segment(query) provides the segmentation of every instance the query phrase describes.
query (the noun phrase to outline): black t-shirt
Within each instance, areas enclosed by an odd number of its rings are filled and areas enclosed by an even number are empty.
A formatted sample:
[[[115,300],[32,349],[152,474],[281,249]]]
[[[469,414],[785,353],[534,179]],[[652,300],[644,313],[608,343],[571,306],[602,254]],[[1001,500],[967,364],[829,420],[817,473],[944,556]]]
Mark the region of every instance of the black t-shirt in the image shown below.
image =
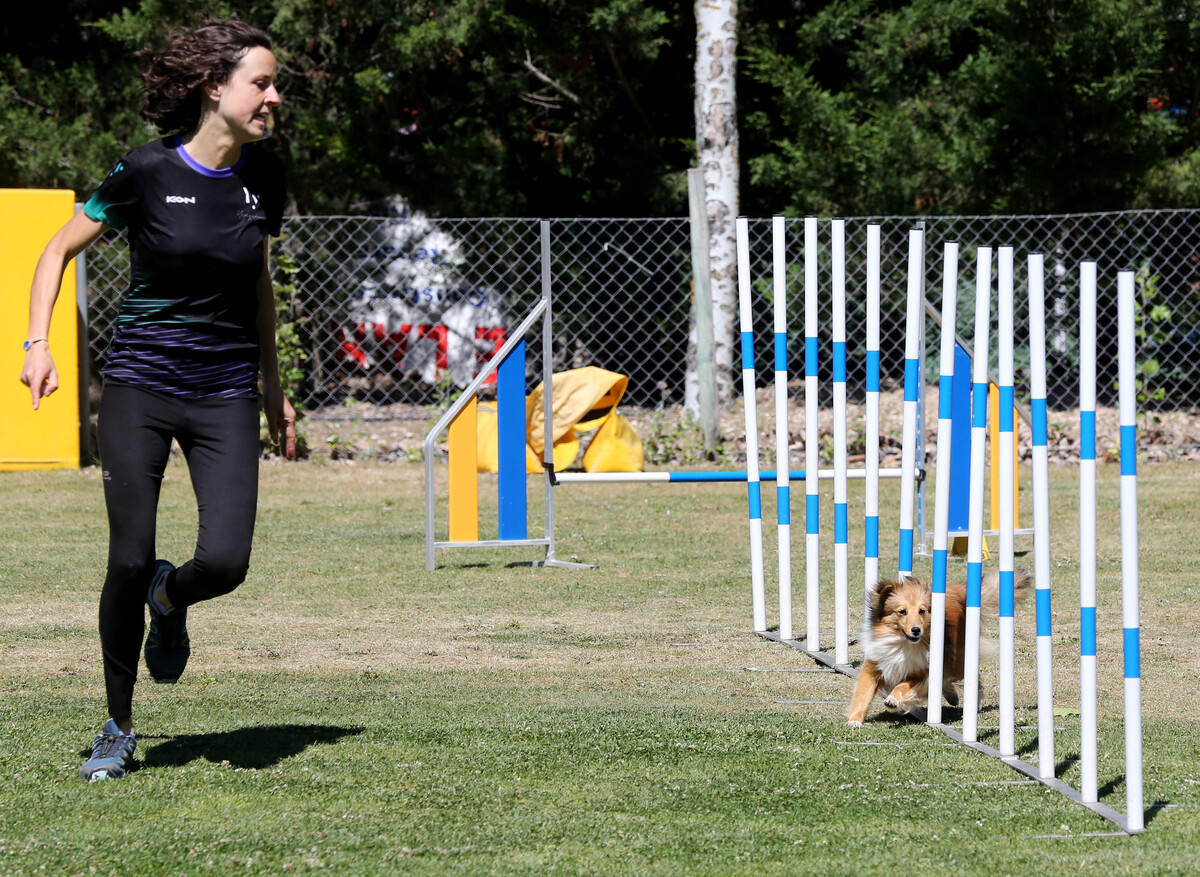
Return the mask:
[[[257,283],[263,269],[264,238],[280,232],[285,195],[285,175],[277,158],[256,145],[244,147],[241,159],[231,168],[213,169],[202,166],[186,153],[178,137],[168,137],[131,150],[114,168],[83,208],[88,217],[115,228],[126,228],[131,248],[131,280],[119,312],[104,371],[105,379],[177,395],[227,398],[256,396],[259,353],[257,326]]]

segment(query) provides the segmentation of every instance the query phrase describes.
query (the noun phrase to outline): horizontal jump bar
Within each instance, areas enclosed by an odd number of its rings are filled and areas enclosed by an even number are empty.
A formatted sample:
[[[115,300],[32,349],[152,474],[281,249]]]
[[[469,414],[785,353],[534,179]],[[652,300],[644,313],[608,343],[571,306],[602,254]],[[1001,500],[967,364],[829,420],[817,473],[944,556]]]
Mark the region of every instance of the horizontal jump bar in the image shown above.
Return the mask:
[[[749,476],[746,471],[694,472],[653,472],[601,473],[561,472],[555,474],[555,479],[560,482],[584,483],[589,482],[635,482],[689,482],[693,483],[730,482],[746,482]],[[898,468],[880,468],[879,478],[900,478],[902,470]],[[866,479],[866,470],[854,469],[846,471],[847,479]],[[761,481],[777,481],[776,470],[764,470],[758,474]],[[805,470],[789,470],[789,480],[799,481],[806,479]],[[833,469],[819,469],[818,480],[830,480],[835,477]]]
[[[547,538],[535,539],[488,540],[470,541],[435,541],[432,545],[436,548],[473,547],[506,547],[529,546],[547,546],[551,541]]]

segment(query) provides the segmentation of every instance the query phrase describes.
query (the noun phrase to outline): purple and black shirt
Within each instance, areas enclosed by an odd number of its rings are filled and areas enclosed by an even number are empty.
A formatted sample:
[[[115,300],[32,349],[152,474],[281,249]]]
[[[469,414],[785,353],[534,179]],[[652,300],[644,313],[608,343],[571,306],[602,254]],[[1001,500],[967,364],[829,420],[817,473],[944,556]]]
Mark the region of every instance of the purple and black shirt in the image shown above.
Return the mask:
[[[256,397],[259,364],[257,283],[263,269],[264,237],[280,233],[285,196],[285,175],[279,159],[256,145],[244,147],[241,159],[229,169],[205,168],[186,153],[178,137],[169,137],[135,148],[119,162],[82,209],[90,218],[115,228],[126,228],[131,249],[131,283],[121,304],[104,371],[105,379],[174,395],[211,398]]]

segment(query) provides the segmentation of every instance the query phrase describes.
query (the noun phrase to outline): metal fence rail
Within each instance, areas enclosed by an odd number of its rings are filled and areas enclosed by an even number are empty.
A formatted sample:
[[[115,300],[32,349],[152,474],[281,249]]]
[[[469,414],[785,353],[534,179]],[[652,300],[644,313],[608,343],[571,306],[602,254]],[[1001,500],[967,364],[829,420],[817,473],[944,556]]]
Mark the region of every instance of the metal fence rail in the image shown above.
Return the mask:
[[[302,402],[312,412],[357,400],[425,405],[464,385],[538,299],[541,255],[537,219],[443,219],[402,212],[386,217],[289,217],[274,250],[294,287],[282,318],[295,326],[302,355],[297,364],[304,374]],[[1049,405],[1059,409],[1076,406],[1078,265],[1082,259],[1096,259],[1101,279],[1098,338],[1100,348],[1099,405],[1116,406],[1116,268],[1137,270],[1140,392],[1149,407],[1200,408],[1200,209],[1049,216],[929,217],[864,217],[846,221],[849,289],[861,289],[866,224],[877,221],[883,226],[883,381],[902,379],[903,345],[885,340],[902,337],[905,245],[908,227],[923,222],[927,241],[926,287],[931,301],[940,298],[941,243],[952,238],[961,242],[959,329],[972,333],[975,245],[1013,245],[1019,257],[1040,251],[1046,258]],[[690,235],[686,218],[670,219],[556,219],[551,222],[551,268],[555,292],[554,360],[556,369],[594,364],[630,376],[625,404],[649,407],[682,402],[691,297]],[[128,273],[128,247],[122,234],[110,233],[88,255],[91,370],[100,373]],[[802,314],[802,233],[799,219],[787,222],[791,314]],[[847,315],[850,375],[862,353],[864,315],[860,296],[852,295]],[[769,219],[751,221],[755,277],[769,278]],[[788,356],[793,374],[803,373],[803,336],[797,331]],[[756,282],[755,314],[770,314],[769,282]],[[541,350],[529,349],[530,386],[540,380]],[[937,375],[936,343],[929,343],[928,372]],[[820,323],[829,326],[831,304],[822,294]],[[1026,366],[1026,346],[1018,341],[1018,372]],[[762,324],[762,356],[768,356],[769,326]],[[831,390],[831,374],[822,374],[822,398]]]

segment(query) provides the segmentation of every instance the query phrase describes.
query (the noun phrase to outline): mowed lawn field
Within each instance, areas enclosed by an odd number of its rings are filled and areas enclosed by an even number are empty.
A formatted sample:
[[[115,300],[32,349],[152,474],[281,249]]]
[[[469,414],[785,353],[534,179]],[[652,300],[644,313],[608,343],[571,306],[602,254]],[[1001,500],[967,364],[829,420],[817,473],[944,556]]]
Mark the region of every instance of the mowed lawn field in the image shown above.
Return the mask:
[[[846,729],[842,714],[853,684],[800,653],[752,635],[745,489],[730,485],[570,485],[557,488],[559,555],[599,564],[587,572],[506,565],[539,557],[539,549],[441,550],[435,572],[423,566],[423,467],[411,464],[266,462],[261,473],[260,515],[250,579],[232,596],[191,610],[193,658],[178,685],[141,684],[135,698],[139,768],[124,780],[84,784],[76,771],[105,714],[96,617],[107,539],[99,469],[0,474],[0,874],[218,875],[223,874],[804,874],[824,875],[1190,874],[1200,868],[1200,648],[1195,521],[1200,504],[1200,468],[1193,464],[1142,465],[1139,475],[1147,831],[1131,838],[1074,802],[912,720],[873,709],[863,729]],[[1054,652],[1058,776],[1078,785],[1078,500],[1075,468],[1052,467]],[[1102,801],[1125,811],[1117,467],[1100,471],[1099,581]],[[163,488],[158,554],[177,563],[187,557],[196,532],[194,503],[183,462],[173,461]],[[1037,762],[1033,605],[1018,609],[1018,754]],[[895,567],[896,486],[884,484],[884,571]],[[983,741],[997,743],[995,662],[985,665]],[[832,539],[823,545],[823,630],[832,631]],[[853,626],[858,627],[862,543],[851,549]],[[796,630],[803,631],[803,537],[796,542]],[[775,623],[773,558],[768,557],[768,618]],[[1019,563],[1032,566],[1031,538],[1018,536]],[[861,485],[851,485],[851,516],[861,515]],[[531,489],[531,518],[538,532],[540,489]],[[767,505],[767,544],[774,544],[774,508]]]

